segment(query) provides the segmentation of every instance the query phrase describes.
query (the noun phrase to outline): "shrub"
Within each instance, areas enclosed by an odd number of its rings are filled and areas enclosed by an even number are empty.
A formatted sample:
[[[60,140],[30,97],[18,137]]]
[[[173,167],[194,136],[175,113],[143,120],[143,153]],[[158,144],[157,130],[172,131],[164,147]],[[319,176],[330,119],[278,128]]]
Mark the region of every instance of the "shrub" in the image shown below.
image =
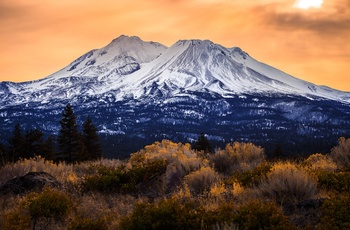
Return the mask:
[[[219,229],[225,229],[225,226],[230,225],[232,224],[236,215],[237,208],[236,205],[235,206],[233,202],[228,202],[221,205],[216,209],[214,210],[206,211],[203,217],[203,223],[206,228],[207,229],[211,229],[215,226],[218,226]]]
[[[334,190],[338,192],[350,192],[350,172],[341,172],[337,173],[324,171],[321,171],[317,173],[319,187],[327,189],[330,190]]]
[[[218,209],[206,212],[204,216],[203,223],[206,228],[204,229],[213,229],[213,227],[220,229],[225,229],[226,226],[230,226],[230,229],[296,229],[283,214],[280,208],[277,207],[275,203],[271,202],[264,203],[263,201],[259,200],[250,200],[242,205],[237,207],[233,203],[229,202],[219,207]]]
[[[167,165],[168,165],[167,161],[162,159],[153,159],[144,164],[138,165],[134,165],[131,170],[128,171],[129,176],[134,182],[136,184],[142,181],[147,180],[147,181],[152,179],[165,173]]]
[[[226,175],[232,175],[233,172],[237,172],[245,170],[251,170],[259,164],[265,159],[264,149],[251,143],[242,143],[234,142],[236,143],[226,145],[225,150],[217,150],[214,154],[210,156],[210,162],[214,164],[215,169],[222,173]]]
[[[35,193],[32,193],[27,196],[25,205],[28,207],[29,213],[34,224],[34,227],[38,220],[45,220],[47,225],[52,218],[56,221],[62,221],[68,214],[70,210],[72,203],[67,195],[58,191],[53,190],[49,188],[45,188],[43,192],[39,194]]]
[[[11,179],[15,177],[22,176],[30,172],[44,172],[48,173],[56,178],[59,182],[64,183],[66,182],[70,175],[75,174],[73,169],[73,165],[69,165],[65,163],[60,163],[56,164],[51,161],[49,161],[44,158],[40,156],[36,156],[28,159],[22,159],[14,163],[9,163],[0,168],[0,182],[4,182]]]
[[[344,195],[343,193],[342,195],[338,195],[333,197],[329,199],[326,199],[322,206],[322,211],[321,224],[319,228],[320,229],[332,229],[336,230],[345,229],[350,229],[350,198],[349,194]]]
[[[260,200],[250,200],[245,204],[238,208],[237,213],[235,216],[233,221],[238,225],[238,229],[296,229],[288,220],[282,213],[282,211],[277,207],[275,203],[271,202],[265,203]]]
[[[204,211],[199,207],[196,208],[194,204],[190,202],[183,204],[174,199],[170,199],[162,201],[158,204],[136,204],[133,212],[131,215],[121,218],[119,225],[120,230],[127,230],[152,229],[201,229],[201,220]]]
[[[103,218],[96,219],[86,218],[76,217],[70,222],[67,229],[70,230],[107,230],[108,228],[107,221]]]
[[[235,182],[237,182],[241,185],[245,187],[257,185],[261,180],[267,176],[267,175],[271,170],[271,165],[267,163],[261,163],[261,164],[255,167],[254,169],[240,172],[234,174],[231,179]]]
[[[316,179],[312,176],[306,171],[299,167],[294,164],[288,162],[284,163],[275,163],[271,169],[271,172],[267,174],[267,178],[260,183],[259,188],[263,195],[275,199],[276,202],[281,203],[290,203],[299,202],[303,200],[309,199],[315,196],[317,192],[317,184]]]
[[[129,183],[129,179],[128,175],[124,172],[124,166],[120,166],[117,168],[109,168],[104,166],[100,166],[97,171],[97,174],[90,176],[86,177],[83,183],[83,188],[88,191],[112,192],[124,190],[123,189],[123,185]]]
[[[24,211],[19,209],[15,209],[15,210],[8,211],[4,213],[2,220],[2,226],[0,223],[0,228],[6,230],[18,230],[29,229],[31,224],[31,219],[29,214]]]
[[[204,167],[199,170],[193,172],[184,177],[186,183],[188,186],[192,195],[198,195],[210,190],[211,186],[219,181],[219,176],[217,172],[211,168],[209,167]]]
[[[88,176],[85,180],[83,184],[84,189],[88,191],[113,192],[127,193],[128,192],[136,192],[137,188],[136,187],[140,182],[148,181],[165,173],[167,162],[161,159],[154,159],[142,164],[134,164],[131,169],[126,169],[124,165],[122,165],[117,168],[110,168],[103,166],[99,167],[96,175]]]
[[[155,142],[154,144],[146,146],[144,149],[130,155],[130,160],[131,164],[138,164],[146,162],[153,159],[161,159],[165,160],[174,167],[176,167],[177,171],[181,173],[183,177],[189,173],[198,169],[202,166],[206,166],[204,161],[199,157],[196,152],[192,150],[190,144],[175,143],[168,140],[162,140],[162,142]]]
[[[135,153],[131,154],[130,161],[129,161],[132,166],[136,165],[140,165],[147,164],[148,161],[157,160],[165,160],[168,164],[166,168],[165,176],[162,187],[169,193],[173,192],[181,186],[184,177],[190,173],[204,167],[208,166],[209,161],[198,156],[196,152],[192,150],[190,144],[175,143],[168,140],[162,140],[162,142],[155,142],[154,144],[146,146],[145,148]]]
[[[336,146],[332,149],[330,154],[336,164],[337,164],[338,168],[342,169],[347,167],[349,166],[350,158],[350,138],[346,139],[344,137],[340,137],[338,141],[338,145]]]
[[[65,189],[70,189],[78,187],[79,184],[82,183],[81,178],[85,175],[91,175],[95,174],[98,168],[105,166],[111,168],[116,168],[122,164],[122,162],[118,160],[105,159],[101,159],[93,161],[85,162],[73,165],[74,164],[68,164],[63,162],[55,163],[44,158],[40,156],[36,156],[28,159],[22,159],[14,163],[9,163],[5,165],[0,168],[0,184],[9,180],[15,177],[23,176],[29,172],[44,172],[48,173],[53,176],[61,183]]]
[[[318,154],[313,154],[311,155],[304,161],[305,165],[313,171],[321,170],[324,171],[335,171],[337,168],[337,166],[333,160],[329,155],[325,155],[317,153]]]

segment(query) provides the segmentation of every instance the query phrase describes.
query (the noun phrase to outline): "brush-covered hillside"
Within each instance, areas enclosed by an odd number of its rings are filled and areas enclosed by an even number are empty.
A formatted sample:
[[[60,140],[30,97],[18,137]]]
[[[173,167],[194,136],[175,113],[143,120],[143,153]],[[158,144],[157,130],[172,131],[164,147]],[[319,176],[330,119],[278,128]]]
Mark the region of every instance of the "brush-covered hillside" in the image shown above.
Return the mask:
[[[0,167],[0,229],[164,229],[350,229],[350,139],[340,138],[338,144],[327,154],[314,154],[302,159],[282,159],[266,160],[264,153],[264,149],[251,143],[228,143],[224,149],[217,149],[212,153],[208,150],[196,151],[204,142],[202,137],[192,148],[190,144],[176,143],[166,140],[153,143],[134,153],[127,160],[101,159],[77,163],[53,162],[37,156],[8,163]]]

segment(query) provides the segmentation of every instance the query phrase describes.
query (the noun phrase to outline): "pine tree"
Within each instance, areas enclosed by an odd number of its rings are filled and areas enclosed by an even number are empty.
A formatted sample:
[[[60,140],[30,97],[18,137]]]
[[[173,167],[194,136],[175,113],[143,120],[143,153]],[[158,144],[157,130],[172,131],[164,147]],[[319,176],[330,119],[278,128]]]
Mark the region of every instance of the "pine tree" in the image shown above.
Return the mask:
[[[282,148],[280,144],[277,144],[274,150],[273,151],[272,158],[277,159],[281,158],[283,154]]]
[[[6,164],[8,161],[9,160],[8,157],[5,145],[1,142],[0,143],[0,167]]]
[[[41,131],[37,129],[33,129],[31,130],[26,132],[25,136],[24,137],[24,147],[25,145],[24,152],[24,157],[26,158],[30,158],[35,156],[33,155],[42,155],[41,148],[44,143],[44,133]]]
[[[65,108],[62,114],[62,118],[60,121],[61,128],[59,132],[58,141],[59,153],[55,160],[63,160],[69,163],[73,163],[79,161],[81,157],[81,144],[80,135],[78,131],[78,127],[76,121],[76,117],[70,104],[68,104]]]
[[[46,159],[50,160],[54,160],[55,152],[55,140],[53,136],[48,136],[48,138],[46,139],[41,147],[40,152],[41,150],[41,156],[42,156]]]
[[[93,123],[90,117],[88,117],[86,121],[83,123],[83,127],[82,140],[84,145],[85,153],[85,160],[92,160],[97,159],[102,157],[102,148],[101,146],[99,137],[97,133],[97,129]]]
[[[13,161],[14,162],[18,160],[19,158],[23,158],[24,156],[24,138],[22,132],[22,128],[20,124],[18,123],[17,123],[14,128],[12,136],[8,141],[10,146],[9,147],[9,153],[8,151],[9,157],[8,155],[9,160]]]
[[[204,134],[205,133],[201,133],[198,138],[198,139],[194,144],[192,147],[192,149],[199,151],[204,151],[204,153],[212,153],[212,148],[210,143]]]

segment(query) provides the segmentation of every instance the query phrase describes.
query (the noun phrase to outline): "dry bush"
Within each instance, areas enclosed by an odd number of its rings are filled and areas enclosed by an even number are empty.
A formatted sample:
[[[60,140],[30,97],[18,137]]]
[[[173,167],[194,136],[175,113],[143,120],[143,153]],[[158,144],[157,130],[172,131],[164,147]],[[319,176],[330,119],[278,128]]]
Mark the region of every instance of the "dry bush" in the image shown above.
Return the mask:
[[[210,158],[210,162],[214,164],[215,167],[219,172],[229,176],[233,174],[233,172],[253,169],[265,159],[264,149],[251,143],[242,143],[236,142],[232,144],[227,144],[224,150],[217,150]]]
[[[192,150],[190,144],[175,143],[168,140],[164,140],[161,142],[155,142],[154,144],[146,146],[145,148],[137,152],[132,154],[129,161],[130,167],[133,165],[143,165],[150,161],[159,159],[166,160],[168,164],[163,181],[163,185],[164,189],[167,193],[171,193],[176,189],[182,187],[183,178],[190,173],[204,167],[208,166],[208,161],[198,156],[196,152]]]
[[[146,203],[150,201],[144,197],[139,197],[137,198],[129,195],[90,193],[80,194],[80,197],[75,197],[73,201],[73,207],[66,220],[65,221],[51,221],[49,226],[44,227],[48,222],[41,218],[40,219],[37,224],[36,229],[67,229],[68,222],[67,220],[89,220],[94,223],[95,221],[104,220],[108,225],[110,229],[117,229],[119,219],[124,216],[129,215],[133,211],[135,203]],[[33,213],[33,208],[34,208],[35,213],[48,214],[54,214],[51,209],[57,206],[59,202],[52,202],[52,205],[41,206],[40,204],[33,206],[30,210],[29,205],[32,201],[34,192],[31,195],[22,197],[16,196],[5,197],[7,202],[3,201],[0,211],[0,229],[30,229],[25,227],[29,224],[33,224],[32,219],[30,214]],[[50,199],[41,200],[41,203],[47,201],[49,203]],[[64,195],[68,193],[60,193]],[[55,215],[56,218],[59,215]]]
[[[313,154],[308,157],[304,162],[307,167],[313,171],[320,171],[318,170],[327,171],[334,171],[337,169],[337,165],[329,155],[325,155],[317,153],[318,154]]]
[[[130,163],[133,164],[148,163],[146,162],[155,159],[161,159],[165,160],[170,164],[175,167],[180,172],[185,175],[200,168],[203,164],[207,163],[200,158],[195,151],[191,150],[190,144],[175,143],[168,140],[162,140],[162,142],[155,142],[154,144],[146,146],[145,148],[135,153],[131,154],[130,159]]]
[[[118,159],[106,159],[102,158],[92,161],[87,161],[76,164],[73,165],[74,172],[80,177],[83,176],[88,175],[92,175],[97,173],[98,169],[102,166],[112,169],[116,169],[120,166],[126,164]]]
[[[195,195],[199,195],[204,193],[205,192],[209,192],[211,187],[220,180],[220,177],[217,172],[213,169],[209,167],[202,167],[202,168],[189,174],[184,178],[185,180],[186,185],[189,187],[191,194]]]
[[[332,149],[330,154],[336,164],[337,164],[338,168],[342,169],[348,167],[350,162],[350,138],[346,139],[344,137],[340,137],[338,141],[338,145],[333,148]]]
[[[264,161],[255,167],[251,170],[246,170],[239,172],[234,173],[231,177],[229,181],[238,182],[241,186],[246,187],[253,187],[257,185],[258,185],[263,178],[266,178],[266,175],[271,171],[271,167],[272,167],[270,163]]]
[[[18,208],[19,209],[15,209],[4,212],[1,219],[0,224],[0,229],[9,230],[17,230],[30,229],[31,223],[31,218],[29,214],[26,210],[22,210]]]
[[[31,220],[30,218],[29,211],[22,208],[17,208],[18,204],[24,201],[24,197],[19,196],[10,194],[6,194],[6,195],[1,194],[0,197],[0,229],[29,229],[22,226],[27,226],[27,222],[28,223],[30,224]]]
[[[36,156],[29,159],[22,159],[14,163],[9,163],[0,168],[0,183],[3,183],[12,178],[25,175],[29,172],[45,172],[50,174],[56,178],[59,182],[64,183],[70,180],[71,177],[76,178],[75,173],[72,165],[64,163],[54,163],[40,156]]]
[[[75,211],[74,216],[79,218],[86,219],[96,220],[105,218],[108,222],[110,229],[116,229],[119,219],[124,216],[129,215],[133,211],[135,203],[146,203],[147,199],[142,197],[136,198],[129,195],[113,194],[87,193],[77,199]]]
[[[48,225],[52,225],[52,220],[54,220],[54,223],[65,223],[65,221],[71,211],[73,204],[72,200],[70,198],[66,193],[49,188],[45,188],[41,193],[37,193],[33,192],[26,196],[25,201],[20,205],[24,207],[22,208],[28,209],[32,220],[33,228],[34,230],[36,225],[41,229],[50,229]]]
[[[123,229],[127,230],[132,229],[201,229],[203,215],[204,217],[205,210],[204,210],[193,202],[189,201],[184,203],[178,201],[174,199],[166,199],[158,202],[150,203],[144,203],[136,204],[134,210],[132,214],[121,219],[119,223],[119,229]]]
[[[84,180],[82,179],[87,175],[91,175],[96,173],[99,166],[105,166],[111,168],[116,168],[124,163],[119,160],[104,159],[100,159],[95,161],[90,161],[84,162],[77,164],[68,164],[64,162],[55,163],[40,156],[36,156],[28,159],[22,159],[14,163],[9,163],[5,165],[0,168],[0,185],[11,179],[15,177],[22,176],[30,172],[45,172],[50,174],[63,184],[64,188],[68,189],[71,192],[79,188],[75,188]]]
[[[71,220],[67,228],[67,230],[87,230],[85,229],[94,230],[108,230],[109,225],[108,224],[108,220],[107,222],[106,218],[87,218],[75,217],[75,218]]]
[[[209,196],[212,197],[219,198],[224,197],[227,193],[228,195],[229,191],[226,187],[224,183],[216,183],[211,186]]]
[[[286,216],[284,216],[282,210],[273,202],[264,202],[261,200],[248,200],[247,202],[239,207],[238,208],[234,218],[234,223],[238,224],[238,229],[274,229],[293,230],[298,229],[290,222]]]
[[[271,170],[266,179],[261,182],[259,186],[259,190],[261,191],[262,195],[267,197],[272,198],[279,203],[297,203],[303,200],[311,199],[316,196],[317,192],[317,182],[315,178],[305,170],[301,168],[296,165],[289,162],[279,162],[274,164]]]
[[[348,193],[343,193],[345,194],[333,195],[328,199],[326,199],[321,208],[322,214],[320,222],[321,222],[318,229],[350,229],[350,197]]]

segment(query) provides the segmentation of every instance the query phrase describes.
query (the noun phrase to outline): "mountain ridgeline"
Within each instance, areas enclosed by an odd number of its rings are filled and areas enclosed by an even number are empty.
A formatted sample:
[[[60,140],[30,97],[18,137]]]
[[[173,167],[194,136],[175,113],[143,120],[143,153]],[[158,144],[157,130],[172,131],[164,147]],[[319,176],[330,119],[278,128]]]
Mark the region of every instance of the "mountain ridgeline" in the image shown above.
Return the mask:
[[[214,147],[232,141],[252,142],[266,148],[269,153],[300,154],[327,151],[334,145],[339,136],[350,136],[350,93],[335,90],[325,86],[320,86],[298,79],[272,67],[257,61],[237,47],[227,48],[207,40],[180,40],[170,47],[154,42],[144,42],[140,38],[121,35],[103,48],[90,51],[57,72],[45,78],[35,81],[19,83],[0,82],[0,121],[1,139],[5,139],[17,122],[27,129],[38,128],[48,134],[58,134],[61,113],[66,104],[71,104],[77,116],[83,120],[90,116],[94,122],[105,143],[107,155],[129,153],[157,140],[166,139],[186,142],[195,140],[199,133],[205,133]]]

